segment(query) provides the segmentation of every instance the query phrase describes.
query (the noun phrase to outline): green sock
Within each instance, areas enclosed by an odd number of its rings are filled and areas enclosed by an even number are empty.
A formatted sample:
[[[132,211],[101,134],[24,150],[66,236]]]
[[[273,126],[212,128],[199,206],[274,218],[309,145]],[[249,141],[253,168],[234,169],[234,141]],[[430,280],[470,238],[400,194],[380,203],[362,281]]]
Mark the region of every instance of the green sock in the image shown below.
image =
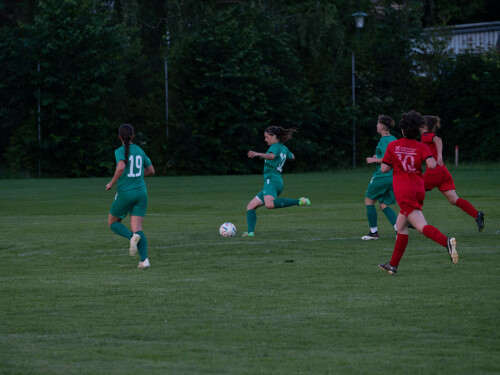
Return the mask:
[[[397,215],[391,207],[387,206],[384,210],[383,208],[383,212],[387,218],[394,227],[395,223],[396,225]]]
[[[110,229],[118,235],[127,238],[129,241],[132,236],[132,233],[126,226],[119,222],[115,222],[111,224]]]
[[[140,235],[141,238],[137,245],[139,254],[140,254],[140,258],[141,262],[145,260],[147,257],[147,240],[145,234],[141,231],[135,233],[139,235]]]
[[[247,219],[248,229],[248,233],[253,232],[254,232],[256,226],[257,218],[256,212],[255,209],[252,209],[247,211]]]
[[[278,198],[273,201],[274,205],[274,208],[283,208],[292,206],[297,205],[299,205],[300,200],[296,199]]]
[[[368,221],[370,228],[373,228],[377,227],[377,213],[376,209],[374,205],[366,205],[367,215]]]

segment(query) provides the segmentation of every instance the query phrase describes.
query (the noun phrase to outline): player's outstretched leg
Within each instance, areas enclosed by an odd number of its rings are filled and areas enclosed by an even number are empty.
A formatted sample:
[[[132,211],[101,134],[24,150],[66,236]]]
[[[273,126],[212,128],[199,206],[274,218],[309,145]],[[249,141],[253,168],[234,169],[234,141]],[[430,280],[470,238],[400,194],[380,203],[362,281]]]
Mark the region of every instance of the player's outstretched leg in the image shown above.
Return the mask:
[[[110,225],[110,229],[115,233],[118,235],[130,240],[133,234],[127,227],[120,222],[114,222]]]
[[[311,204],[310,200],[308,198],[302,197],[298,199],[278,198],[274,199],[273,202],[274,208],[284,208],[293,206],[297,205],[304,206],[310,206]]]

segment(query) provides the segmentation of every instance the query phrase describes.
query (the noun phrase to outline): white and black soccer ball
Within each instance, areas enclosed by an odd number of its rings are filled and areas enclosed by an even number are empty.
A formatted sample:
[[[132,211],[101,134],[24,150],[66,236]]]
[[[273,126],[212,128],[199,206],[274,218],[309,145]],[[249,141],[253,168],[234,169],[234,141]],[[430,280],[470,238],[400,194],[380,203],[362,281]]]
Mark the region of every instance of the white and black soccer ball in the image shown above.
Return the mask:
[[[220,227],[219,232],[221,236],[226,237],[231,237],[235,236],[236,232],[236,228],[233,224],[229,222],[224,222]]]

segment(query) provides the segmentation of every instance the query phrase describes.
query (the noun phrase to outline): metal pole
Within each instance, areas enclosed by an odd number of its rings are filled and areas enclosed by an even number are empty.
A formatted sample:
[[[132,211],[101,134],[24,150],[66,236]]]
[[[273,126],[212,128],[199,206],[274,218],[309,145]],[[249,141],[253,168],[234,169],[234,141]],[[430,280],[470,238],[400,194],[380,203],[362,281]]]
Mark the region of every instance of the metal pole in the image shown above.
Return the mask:
[[[166,34],[167,48],[165,54],[164,62],[165,78],[165,96],[166,118],[166,138],[168,142],[169,134],[169,116],[168,95],[168,60],[167,62],[168,49],[170,42],[169,36],[168,23],[166,29]]]
[[[41,175],[41,159],[40,155],[41,143],[41,114],[40,93],[40,87],[38,87],[37,110],[37,114],[38,114],[37,118],[38,136],[39,150],[38,155],[38,176],[40,179]],[[40,72],[40,63],[38,60],[37,65],[37,69],[38,75]]]
[[[353,51],[352,56],[352,94],[353,110],[355,107],[355,55]],[[357,167],[356,166],[356,159],[355,155],[356,149],[356,116],[354,113],[353,122],[353,168]]]

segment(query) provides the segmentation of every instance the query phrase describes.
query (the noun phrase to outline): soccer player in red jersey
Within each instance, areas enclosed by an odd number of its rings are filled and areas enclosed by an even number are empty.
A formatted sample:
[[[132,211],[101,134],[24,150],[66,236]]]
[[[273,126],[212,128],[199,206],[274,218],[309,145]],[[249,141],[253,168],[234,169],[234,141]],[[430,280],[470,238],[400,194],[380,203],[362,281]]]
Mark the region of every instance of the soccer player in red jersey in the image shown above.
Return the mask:
[[[417,140],[420,135],[420,127],[425,121],[419,112],[413,110],[404,114],[399,124],[404,138],[391,142],[388,146],[382,161],[381,172],[385,173],[393,168],[393,187],[396,199],[401,209],[396,224],[398,233],[394,250],[390,262],[379,265],[379,268],[391,274],[395,274],[408,243],[408,224],[411,223],[416,230],[446,248],[453,264],[458,263],[458,254],[456,250],[456,239],[446,237],[435,227],[427,224],[422,212],[423,201],[425,197],[424,182],[422,175],[422,163],[425,163],[428,169],[436,168],[436,162],[427,146]]]
[[[441,128],[440,119],[438,116],[424,116],[425,122],[420,128],[421,138],[421,142],[427,145],[437,162],[436,168],[431,170],[426,170],[423,176],[425,191],[430,191],[437,187],[448,200],[451,205],[455,205],[475,219],[480,232],[484,229],[484,212],[475,210],[475,207],[466,200],[458,197],[452,176],[444,164],[442,156],[443,143],[441,138],[434,133]]]

